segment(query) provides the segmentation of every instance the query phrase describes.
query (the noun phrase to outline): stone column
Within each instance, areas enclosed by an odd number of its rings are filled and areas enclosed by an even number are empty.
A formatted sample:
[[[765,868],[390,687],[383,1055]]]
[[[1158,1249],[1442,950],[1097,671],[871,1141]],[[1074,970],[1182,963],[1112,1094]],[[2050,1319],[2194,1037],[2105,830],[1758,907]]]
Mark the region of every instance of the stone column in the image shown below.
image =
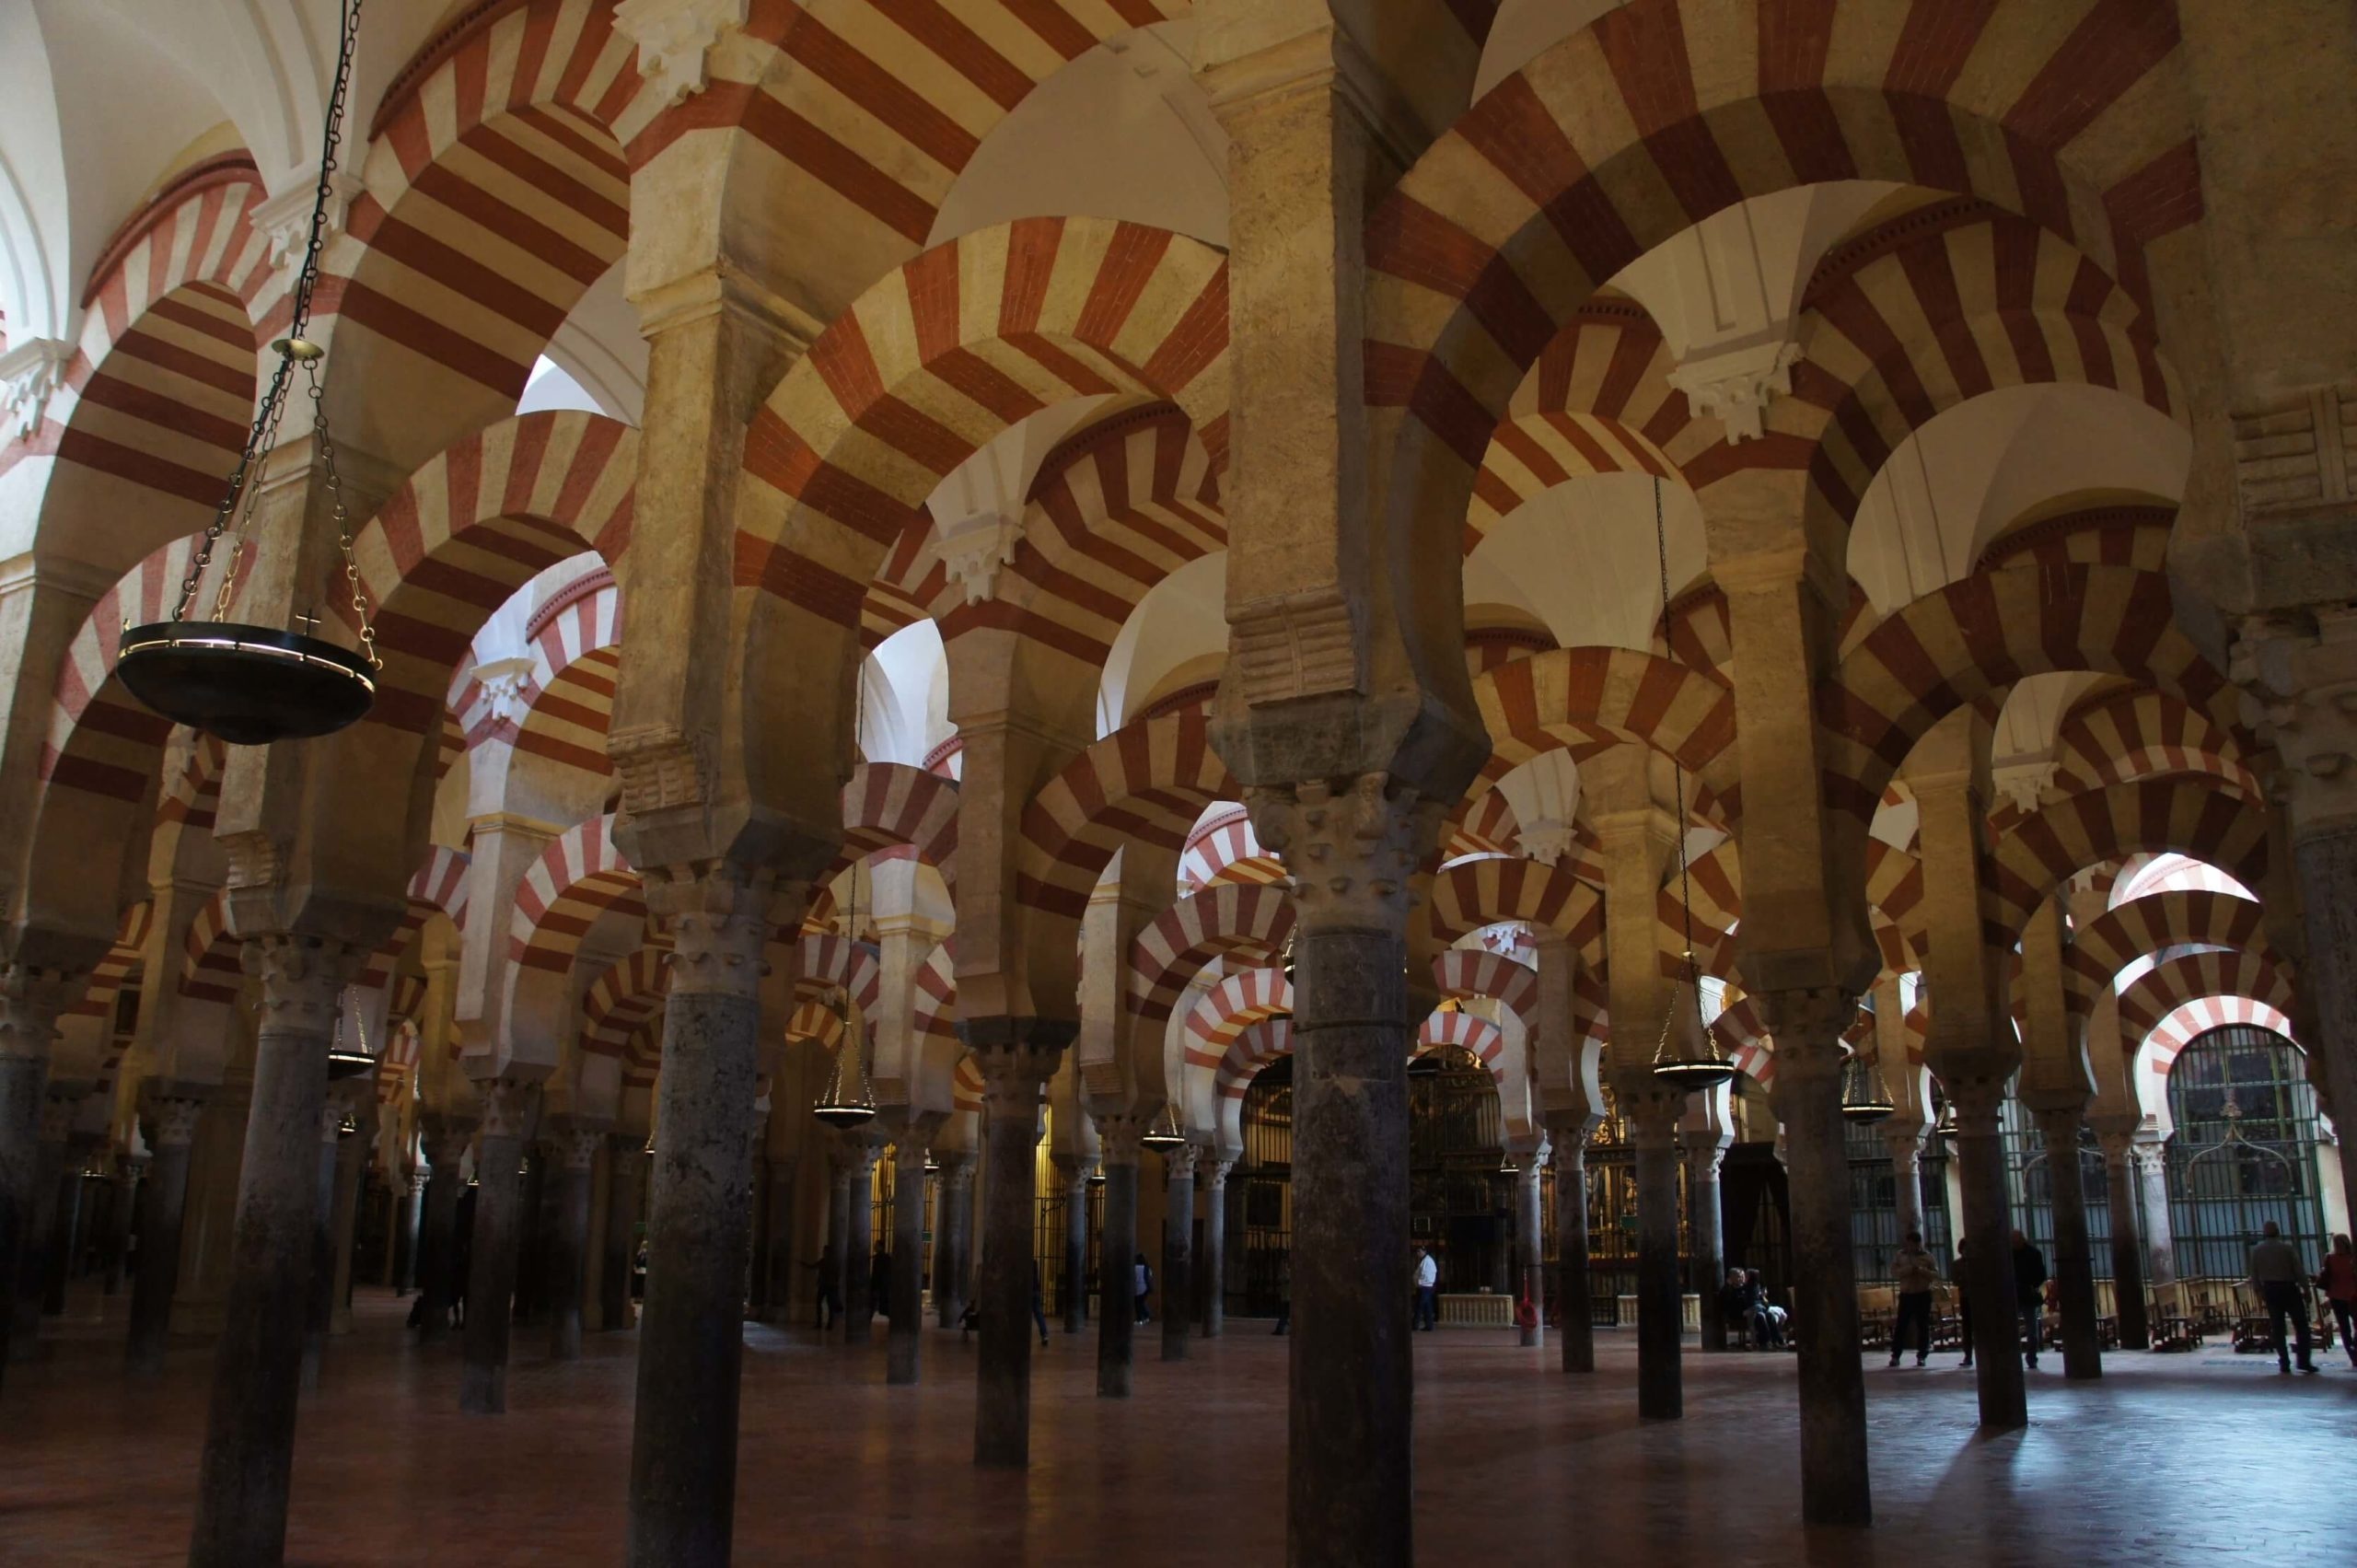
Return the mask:
[[[1437,837],[1439,808],[1381,773],[1366,773],[1341,790],[1318,782],[1245,792],[1258,838],[1281,857],[1295,881],[1294,1219],[1292,1267],[1295,1326],[1290,1359],[1287,1554],[1296,1568],[1399,1568],[1412,1560],[1412,1378],[1409,1252],[1407,1059],[1412,1030],[1405,970],[1412,877]]]
[[[148,1159],[145,1156],[135,1158],[127,1151],[116,1156],[107,1215],[107,1232],[103,1246],[102,1294],[110,1296],[118,1293],[122,1284],[133,1231],[133,1215]]]
[[[1925,1129],[1919,1124],[1893,1125],[1886,1122],[1879,1134],[1888,1150],[1893,1167],[1894,1197],[1898,1228],[1901,1239],[1910,1232],[1926,1236],[1922,1194],[1921,1162]]]
[[[449,1338],[449,1316],[461,1283],[457,1272],[457,1210],[465,1184],[460,1165],[472,1132],[470,1126],[457,1118],[430,1111],[421,1117],[423,1147],[428,1167],[421,1238],[421,1289],[424,1299],[421,1330],[421,1344],[439,1344]]]
[[[64,1142],[51,1229],[50,1260],[40,1309],[44,1317],[57,1317],[64,1314],[68,1286],[83,1255],[87,1216],[85,1169],[97,1141],[87,1134],[69,1133]]]
[[[1980,1425],[1992,1430],[2009,1430],[2027,1424],[2026,1398],[2011,1246],[2012,1223],[2000,1125],[2000,1109],[2004,1092],[2003,1080],[1956,1075],[1946,1086],[1956,1120],[1954,1163],[1958,1174],[1967,1255],[1961,1273],[1972,1310]]]
[[[1226,1252],[1226,1181],[1236,1161],[1218,1157],[1208,1151],[1198,1160],[1205,1194],[1204,1245],[1201,1266],[1202,1282],[1199,1331],[1202,1338],[1219,1338],[1224,1329]]]
[[[1643,1092],[1633,1083],[1618,1096],[1633,1146],[1638,1218],[1637,1292],[1638,1336],[1638,1409],[1643,1419],[1677,1419],[1682,1415],[1682,1310],[1678,1237],[1679,1225],[1678,1163],[1675,1129],[1685,1109],[1684,1094]]]
[[[25,1331],[14,1322],[16,1304],[29,1277],[38,1277],[39,1239],[46,1236],[40,1222],[41,1129],[50,1052],[60,1010],[80,990],[77,982],[61,972],[11,962],[0,967],[0,1367],[23,1353]]]
[[[1700,1307],[1700,1346],[1706,1353],[1722,1353],[1727,1349],[1728,1332],[1719,1297],[1725,1271],[1720,1173],[1729,1134],[1714,1130],[1700,1133],[1681,1132],[1687,1179],[1691,1250],[1690,1275]]]
[[[2178,1276],[2174,1263],[2173,1225],[2167,1179],[2165,1140],[2140,1136],[2132,1144],[2142,1219],[2141,1232],[2144,1240],[2150,1283],[2156,1288],[2175,1284]]]
[[[942,1155],[943,1170],[939,1189],[932,1276],[937,1323],[944,1328],[956,1328],[965,1305],[969,1263],[964,1244],[970,1231],[972,1187],[976,1167],[974,1155],[961,1151]]]
[[[915,1385],[919,1380],[923,1307],[923,1292],[926,1145],[922,1136],[904,1132],[894,1145],[895,1175],[887,1382],[893,1385]]]
[[[2125,1131],[2106,1131],[2098,1133],[2106,1165],[2115,1307],[2121,1349],[2150,1350],[2151,1333],[2137,1198],[2137,1180],[2132,1156],[2133,1132]]]
[[[831,1286],[835,1315],[830,1327],[847,1337],[849,1292],[853,1272],[865,1261],[855,1260],[852,1249],[853,1176],[858,1158],[856,1148],[846,1136],[838,1135],[829,1148],[830,1174],[830,1202],[827,1243],[831,1260],[824,1283]]]
[[[986,1139],[981,1272],[977,1293],[981,1318],[976,1415],[975,1462],[984,1467],[1022,1469],[1028,1465],[1031,1329],[1029,1307],[1033,1281],[1032,1230],[1036,1204],[1035,1152],[1039,1138],[1042,1091],[1054,1071],[1060,1054],[1076,1031],[1069,1022],[1033,1018],[993,1018],[963,1022],[959,1028],[981,1067],[985,1086]]]
[[[874,1237],[874,1173],[883,1151],[879,1133],[853,1133],[852,1161],[847,1173],[848,1191],[847,1234],[841,1261],[847,1272],[844,1296],[844,1342],[849,1346],[871,1342],[875,1311],[871,1275]]]
[[[14,1318],[8,1350],[11,1361],[33,1361],[46,1353],[39,1333],[53,1273],[62,1268],[57,1231],[62,1185],[65,1178],[68,1133],[81,1098],[80,1085],[65,1086],[77,1092],[61,1096],[61,1085],[52,1081],[42,1099],[33,1154],[33,1186],[25,1238],[19,1260],[17,1295],[8,1306]]]
[[[633,1426],[628,1563],[633,1568],[726,1564],[731,1551],[737,1452],[743,1281],[748,1260],[750,1216],[747,1176],[752,1151],[758,1059],[762,1039],[760,993],[763,949],[775,921],[774,901],[765,878],[748,883],[723,869],[675,879],[649,900],[667,912],[675,945],[665,1023],[649,1209],[650,1268],[640,1335]]]
[[[1788,1137],[1787,1165],[1794,1283],[1794,1336],[1799,1358],[1803,1517],[1812,1523],[1865,1523],[1872,1517],[1846,1132],[1840,1104],[1843,1048],[1840,1035],[1855,1011],[1855,996],[1837,988],[1759,993],[1764,1017],[1777,1043],[1771,1105]]]
[[[307,1305],[300,1386],[307,1391],[315,1390],[331,1322],[334,1295],[336,1201],[343,1115],[337,1088],[331,1086],[322,1107],[317,1153],[318,1199],[314,1213],[311,1278]]]
[[[331,1202],[329,1332],[332,1335],[347,1335],[354,1330],[350,1307],[359,1202],[368,1166],[376,1146],[375,1130],[377,1113],[373,1078],[354,1081],[347,1099],[357,1125],[354,1132],[340,1137]]]
[[[152,1102],[156,1137],[142,1193],[144,1203],[129,1316],[126,1364],[134,1376],[152,1377],[163,1369],[173,1294],[179,1276],[183,1217],[188,1189],[191,1148],[204,1103],[196,1096],[159,1097]]]
[[[1515,1244],[1521,1259],[1519,1295],[1527,1300],[1532,1312],[1527,1321],[1518,1321],[1518,1343],[1525,1347],[1543,1346],[1546,1293],[1540,1191],[1545,1156],[1543,1146],[1524,1151],[1517,1156],[1515,1191]]]
[[[617,1132],[608,1134],[609,1193],[600,1275],[600,1327],[607,1331],[625,1330],[632,1326],[632,1288],[644,1151],[644,1137],[638,1132]]]
[[[190,1555],[191,1568],[244,1568],[280,1562],[283,1555],[307,1304],[316,1268],[314,1251],[319,1190],[319,1126],[326,1096],[326,1059],[343,988],[355,976],[365,954],[344,945],[315,937],[274,934],[247,938],[241,950],[245,970],[261,981],[259,1031],[235,1225],[234,1260],[222,1336],[218,1342]]]
[[[581,1353],[586,1275],[596,1155],[605,1133],[603,1126],[579,1123],[557,1132],[551,1141],[554,1156],[549,1179],[556,1202],[549,1250],[550,1356],[556,1361],[577,1359]]]
[[[1100,1259],[1097,1391],[1100,1398],[1129,1398],[1132,1388],[1135,1335],[1133,1266],[1138,1249],[1137,1225],[1140,1137],[1145,1121],[1135,1115],[1094,1116],[1106,1181],[1100,1220]]]
[[[1562,1370],[1567,1373],[1591,1373],[1595,1370],[1589,1258],[1588,1199],[1584,1151],[1598,1119],[1585,1112],[1549,1119],[1556,1187],[1555,1220]]]
[[[505,1373],[508,1362],[526,1194],[521,1167],[540,1103],[540,1083],[523,1077],[493,1079],[478,1085],[483,1109],[476,1156],[478,1183],[470,1253],[459,1405],[463,1411],[479,1414],[505,1412]]]
[[[417,1289],[419,1275],[419,1248],[423,1231],[423,1213],[426,1185],[425,1172],[413,1168],[399,1179],[392,1191],[396,1225],[395,1246],[397,1260],[394,1281],[397,1298],[405,1298]]]
[[[766,1196],[762,1213],[767,1242],[762,1253],[768,1275],[761,1295],[764,1307],[762,1321],[784,1324],[791,1322],[791,1306],[799,1257],[795,1199],[798,1177],[798,1159],[791,1156],[765,1161],[763,1167]]]
[[[2054,1231],[2054,1274],[2061,1310],[2063,1367],[2067,1378],[2084,1380],[2101,1377],[2101,1359],[2096,1321],[2096,1302],[2079,1142],[2084,1112],[2078,1106],[2038,1108],[2035,1113],[2044,1144],[2051,1191]]]
[[[1069,1336],[1082,1333],[1086,1318],[1086,1266],[1088,1245],[1088,1185],[1097,1162],[1060,1160],[1057,1167],[1064,1186],[1064,1231],[1062,1266],[1063,1295],[1062,1305],[1064,1330]]]
[[[1166,1190],[1159,1290],[1162,1334],[1161,1359],[1167,1362],[1187,1360],[1191,1295],[1191,1252],[1195,1168],[1200,1152],[1196,1144],[1185,1144],[1162,1150]]]

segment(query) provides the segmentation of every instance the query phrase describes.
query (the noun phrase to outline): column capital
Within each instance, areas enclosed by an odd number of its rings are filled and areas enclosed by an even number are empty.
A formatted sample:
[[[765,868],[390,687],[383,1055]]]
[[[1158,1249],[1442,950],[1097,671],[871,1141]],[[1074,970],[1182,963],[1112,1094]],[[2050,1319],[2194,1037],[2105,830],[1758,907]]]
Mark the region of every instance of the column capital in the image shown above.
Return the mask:
[[[1037,1116],[1040,1093],[1052,1077],[1064,1050],[1077,1033],[1077,1025],[1061,1020],[1032,1017],[994,1017],[962,1021],[958,1028],[983,1079],[987,1109],[993,1117],[1019,1110]]]
[[[261,981],[261,1010],[263,1027],[325,1034],[333,1027],[344,988],[356,979],[368,955],[354,946],[329,938],[289,933],[264,933],[245,938],[240,948],[241,968]]]
[[[1993,1074],[1958,1074],[1945,1081],[1949,1104],[1955,1109],[1958,1135],[1995,1137],[1999,1134],[2001,1109],[2005,1094],[2005,1078]]]
[[[2166,1166],[2166,1140],[2142,1134],[2131,1142],[2130,1156],[2139,1172],[2148,1177],[2165,1174]]]
[[[1077,1158],[1068,1156],[1058,1156],[1051,1161],[1062,1181],[1068,1195],[1082,1191],[1098,1167],[1098,1160],[1094,1158]]]
[[[482,1110],[481,1131],[485,1139],[501,1138],[525,1139],[529,1136],[539,1109],[540,1083],[536,1077],[506,1076],[482,1081],[478,1086]]]
[[[1190,1143],[1167,1147],[1162,1150],[1166,1181],[1172,1182],[1193,1179],[1202,1151],[1199,1145]]]
[[[58,1033],[57,1019],[64,1008],[77,997],[83,977],[70,975],[62,970],[15,962],[0,964],[0,1057],[45,1059]]]
[[[977,1158],[971,1151],[944,1151],[937,1156],[942,1166],[942,1179],[946,1189],[954,1193],[970,1189],[977,1168]]]
[[[894,1140],[893,1148],[896,1180],[913,1174],[917,1179],[923,1179],[929,1149],[924,1140],[905,1133]]]
[[[1920,1160],[1927,1130],[1919,1123],[1895,1127],[1887,1124],[1878,1131],[1878,1135],[1889,1150],[1896,1173],[1900,1174],[1915,1169]]]
[[[1341,784],[1325,780],[1247,788],[1245,803],[1259,842],[1281,857],[1293,879],[1295,913],[1305,935],[1321,928],[1397,931],[1403,929],[1415,899],[1413,877],[1435,845],[1444,812],[1442,805],[1381,772],[1366,772]]]
[[[550,1156],[563,1169],[586,1172],[593,1167],[597,1152],[606,1139],[609,1125],[601,1120],[568,1118],[562,1124],[544,1128],[543,1139]]]
[[[2245,693],[2245,714],[2282,759],[2278,785],[2287,800],[2293,840],[2319,833],[2357,830],[2357,605],[2333,604],[2244,617],[2230,652],[2229,674]]]
[[[1589,1139],[1602,1121],[1602,1116],[1594,1110],[1551,1111],[1544,1118],[1551,1151],[1558,1161],[1567,1156],[1574,1160],[1583,1160]]]
[[[1213,1151],[1206,1150],[1199,1161],[1198,1176],[1206,1191],[1214,1193],[1224,1191],[1226,1181],[1237,1162],[1235,1157],[1220,1156]]]
[[[772,874],[716,863],[664,868],[645,875],[647,904],[664,918],[673,941],[668,986],[669,995],[722,995],[757,999],[764,968],[763,952],[778,923],[779,889]]]
[[[1142,1136],[1153,1121],[1151,1115],[1132,1113],[1092,1115],[1091,1121],[1098,1134],[1101,1163],[1107,1167],[1135,1167],[1139,1162]]]

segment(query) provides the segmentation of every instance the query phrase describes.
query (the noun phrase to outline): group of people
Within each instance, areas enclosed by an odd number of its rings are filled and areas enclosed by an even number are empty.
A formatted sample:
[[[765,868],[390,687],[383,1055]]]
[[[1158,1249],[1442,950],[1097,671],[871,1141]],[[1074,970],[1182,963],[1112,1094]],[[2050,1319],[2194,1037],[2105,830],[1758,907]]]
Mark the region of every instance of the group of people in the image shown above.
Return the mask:
[[[2297,1250],[2282,1237],[2278,1223],[2266,1222],[2260,1241],[2250,1249],[2247,1280],[2257,1290],[2269,1319],[2271,1342],[2278,1354],[2280,1374],[2288,1376],[2294,1370],[2293,1351],[2298,1373],[2314,1374],[2319,1369],[2314,1365],[2308,1293],[2310,1283],[2321,1291],[2337,1322],[2340,1341],[2352,1367],[2357,1367],[2357,1253],[2348,1234],[2336,1235],[2323,1267],[2311,1278],[2306,1276]]]
[[[1730,1268],[1719,1295],[1723,1320],[1731,1332],[1741,1331],[1753,1351],[1786,1348],[1788,1318],[1785,1309],[1770,1299],[1758,1269]]]
[[[1933,1294],[1943,1278],[1936,1260],[1924,1245],[1920,1232],[1910,1230],[1893,1258],[1892,1272],[1897,1289],[1897,1312],[1891,1333],[1888,1366],[1898,1367],[1904,1352],[1912,1347],[1918,1368],[1926,1365],[1933,1340]],[[2015,1311],[2026,1367],[2037,1370],[2043,1331],[2043,1318],[2049,1275],[2045,1257],[2020,1229],[2011,1233]],[[1969,1295],[1959,1290],[1958,1301],[1963,1345],[1962,1368],[1973,1367],[1975,1349]],[[1966,1240],[1957,1239],[1956,1270],[1960,1283],[1967,1252]]]

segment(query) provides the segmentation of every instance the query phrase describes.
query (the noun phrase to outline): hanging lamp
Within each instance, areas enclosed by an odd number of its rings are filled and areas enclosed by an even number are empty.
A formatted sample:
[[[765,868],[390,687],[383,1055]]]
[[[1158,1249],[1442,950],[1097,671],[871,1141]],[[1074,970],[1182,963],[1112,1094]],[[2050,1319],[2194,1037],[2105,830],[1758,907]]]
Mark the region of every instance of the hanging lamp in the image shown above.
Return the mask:
[[[844,1031],[825,1091],[812,1112],[820,1122],[838,1130],[848,1130],[870,1122],[876,1115],[862,1026],[854,1015],[847,987],[852,965],[846,958],[844,986],[829,996],[829,1005],[844,1023]],[[850,887],[845,916],[845,943],[856,945],[860,927],[857,903],[861,865],[855,857],[850,868]],[[854,754],[861,751],[864,729],[859,671],[853,670]],[[858,1078],[855,1095],[843,1084],[845,1057],[854,1062]]]
[[[1878,1070],[1878,1063],[1854,1054],[1843,1069],[1841,1113],[1850,1121],[1863,1124],[1879,1121],[1892,1116],[1896,1108]]]
[[[1158,1150],[1168,1150],[1183,1145],[1187,1141],[1178,1125],[1175,1104],[1167,1103],[1162,1116],[1140,1137],[1143,1146]]]
[[[340,46],[307,243],[294,288],[288,334],[272,343],[279,357],[223,497],[181,583],[169,620],[122,628],[115,669],[132,696],[158,715],[238,746],[331,735],[369,712],[381,663],[359,575],[318,370],[325,350],[304,337],[318,282],[326,215],[349,90],[360,0],[346,0],[340,14]],[[312,430],[331,505],[358,633],[357,650],[291,631],[227,621],[263,470],[269,461],[298,366],[312,404]],[[207,620],[190,618],[223,535],[231,538]],[[312,628],[317,616],[297,616]]]
[[[329,1082],[343,1080],[365,1074],[376,1066],[377,1058],[369,1051],[357,1011],[350,1005],[350,994],[348,987],[341,999],[327,1061]],[[352,1025],[352,1039],[347,1040],[344,1034],[345,1020],[348,1016]]]
[[[1689,863],[1682,763],[1672,754],[1680,910],[1684,934],[1683,973],[1675,981],[1652,1069],[1657,1078],[1686,1093],[1700,1092],[1730,1081],[1735,1070],[1719,1048],[1714,1030],[1701,1019],[1699,967],[1694,954]],[[1654,479],[1657,564],[1665,616],[1670,600],[1661,480]]]

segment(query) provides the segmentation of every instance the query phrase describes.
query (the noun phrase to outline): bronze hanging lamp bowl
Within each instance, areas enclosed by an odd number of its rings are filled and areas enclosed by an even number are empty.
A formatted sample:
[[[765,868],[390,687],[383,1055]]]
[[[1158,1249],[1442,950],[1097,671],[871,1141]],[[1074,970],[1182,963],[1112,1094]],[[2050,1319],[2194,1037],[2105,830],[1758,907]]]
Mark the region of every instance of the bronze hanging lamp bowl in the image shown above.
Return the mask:
[[[377,1064],[377,1058],[368,1051],[364,1030],[360,1028],[357,1013],[353,1014],[353,1038],[347,1040],[344,1031],[343,1009],[340,1000],[338,1016],[327,1056],[327,1076],[331,1083],[359,1076],[374,1069]]]
[[[1841,1112],[1845,1119],[1854,1123],[1868,1124],[1882,1121],[1894,1114],[1896,1108],[1874,1064],[1854,1056],[1844,1067]]]
[[[1166,1113],[1140,1136],[1140,1142],[1145,1147],[1160,1151],[1167,1151],[1184,1145],[1186,1139],[1178,1128],[1175,1105],[1166,1108]]]
[[[115,671],[134,699],[160,716],[235,745],[259,745],[331,735],[362,718],[373,705],[378,663],[368,604],[364,598],[319,377],[324,349],[303,336],[318,282],[325,218],[350,84],[360,0],[347,0],[340,8],[340,46],[306,249],[293,286],[290,331],[272,345],[279,357],[223,496],[181,582],[168,620],[122,628]],[[311,399],[313,440],[331,504],[360,644],[350,650],[308,633],[228,620],[261,477],[273,448],[298,366]],[[220,565],[209,618],[191,616],[223,536],[231,536],[228,558]],[[296,617],[316,627],[317,616]]]

